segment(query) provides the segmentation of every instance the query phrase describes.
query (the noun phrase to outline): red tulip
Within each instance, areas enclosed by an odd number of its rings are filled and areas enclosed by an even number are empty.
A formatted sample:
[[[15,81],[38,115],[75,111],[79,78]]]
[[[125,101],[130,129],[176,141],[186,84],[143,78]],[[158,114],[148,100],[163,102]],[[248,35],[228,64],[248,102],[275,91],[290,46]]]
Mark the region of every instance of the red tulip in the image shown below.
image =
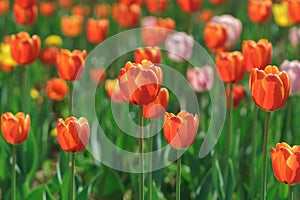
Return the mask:
[[[155,64],[160,64],[161,62],[162,55],[161,51],[159,47],[147,47],[145,48],[137,48],[134,53],[134,59],[135,63],[141,63],[143,59],[144,60],[148,60]]]
[[[41,56],[39,56],[42,63],[45,64],[51,65],[55,64],[56,60],[56,57],[59,52],[59,49],[55,46],[47,46],[49,47],[45,47],[42,51],[41,49],[40,55]]]
[[[126,101],[126,100],[121,91],[119,85],[118,79],[114,79],[114,80],[107,79],[105,82],[105,89],[107,94],[112,101],[119,103],[125,103]]]
[[[283,142],[282,143],[278,143],[275,148],[272,148],[270,155],[271,158],[273,171],[275,176],[278,181],[288,184],[296,184],[300,182],[300,146],[295,146],[291,147],[287,144]]]
[[[249,0],[248,5],[248,15],[251,21],[259,23],[260,22],[264,22],[270,19],[272,12],[272,1],[270,0]]]
[[[14,18],[17,24],[22,25],[31,25],[36,21],[38,13],[37,8],[37,6],[35,5],[29,8],[23,8],[18,4],[15,3],[13,6],[13,8]]]
[[[69,90],[69,89],[65,81],[65,80],[58,78],[53,78],[48,81],[47,81],[45,90],[48,97],[53,100],[58,101],[62,101],[66,96]]]
[[[35,61],[35,60],[38,56],[39,55],[41,42],[39,36],[35,35],[34,34],[31,38],[30,35],[26,32],[19,32],[19,33],[15,35],[11,35],[10,44],[10,48],[12,57],[18,64],[25,65],[30,64]]]
[[[196,12],[201,8],[202,0],[177,0],[178,3],[182,10],[187,13],[191,13]]]
[[[257,106],[264,110],[269,111],[273,111],[278,109],[282,107],[285,103],[289,95],[290,89],[290,81],[288,76],[286,72],[279,72],[278,67],[269,65],[264,70],[260,70],[255,67],[251,72],[249,82],[250,91],[253,99]]]
[[[228,38],[227,27],[227,26],[223,24],[219,24],[211,22],[209,22],[205,25],[204,32],[204,37],[205,43],[209,48],[212,52],[215,52],[223,49]]]
[[[236,108],[240,103],[244,97],[245,95],[245,88],[241,85],[233,85],[232,91],[233,103],[233,108]],[[226,98],[227,106],[230,107],[230,93],[229,88],[226,88]]]
[[[94,43],[98,43],[104,40],[106,37],[108,33],[109,25],[109,20],[105,19],[99,20],[97,20],[90,18],[87,20],[86,27],[86,35],[89,42]]]
[[[42,16],[46,17],[50,17],[51,16],[55,13],[56,7],[56,6],[55,2],[51,1],[47,2],[40,2],[39,5],[39,10]]]
[[[9,10],[10,4],[9,0],[0,0],[0,15],[5,15]]]
[[[86,118],[82,117],[78,119],[74,117],[70,117],[65,120],[65,121],[61,118],[58,119],[57,124],[57,135],[58,141],[62,149],[65,151],[74,153],[83,151],[86,147],[88,143],[90,135],[90,128],[88,122]]]
[[[125,5],[129,6],[133,4],[138,4],[139,5],[143,3],[143,0],[120,0],[120,4],[121,3]]]
[[[284,0],[288,2],[288,10],[291,21],[295,23],[300,23],[300,0]]]
[[[124,4],[118,3],[120,4],[114,4],[113,7],[113,11],[112,16],[113,14],[113,18],[120,26],[127,27],[132,27],[137,26],[138,23],[141,15],[141,9],[139,5],[137,4],[133,4],[129,6],[127,6]]]
[[[31,8],[33,6],[37,5],[37,0],[14,0],[14,3],[19,5],[20,6],[25,9]]]
[[[22,112],[20,112],[15,115],[9,112],[7,112],[1,115],[1,130],[4,138],[8,143],[13,144],[19,144],[23,142],[27,139],[30,129],[30,116],[26,115]]]
[[[108,4],[98,4],[94,6],[94,15],[99,18],[104,18],[108,17],[109,13],[110,15],[111,10],[111,6]]]
[[[67,37],[76,37],[80,35],[82,31],[83,21],[84,20],[82,16],[76,15],[69,16],[63,15],[65,16],[61,16],[60,24],[62,33]]]
[[[59,7],[63,9],[67,9],[72,5],[73,1],[74,0],[58,0]]]
[[[71,11],[73,15],[78,15],[84,17],[88,17],[90,14],[90,7],[87,5],[77,5],[73,7]]]
[[[198,115],[193,116],[193,115],[184,110],[180,112],[179,112],[176,117],[173,113],[168,113],[166,112],[164,120],[164,136],[168,143],[173,147],[179,149],[188,147],[192,145],[195,139],[197,133],[199,122]]]
[[[169,93],[167,89],[165,88],[161,88],[155,100],[149,104],[143,107],[143,115],[145,118],[152,119],[158,118],[164,115],[168,104],[169,98]]]
[[[147,0],[145,1],[148,11],[153,14],[158,13],[164,12],[166,9],[168,5],[169,1],[170,0]]]
[[[120,71],[118,76],[119,84],[121,90],[125,98],[129,103],[139,105],[146,105],[152,102],[157,96],[161,86],[162,82],[162,77],[163,77],[161,68],[151,63],[151,61],[143,60],[140,64],[128,62],[125,65]]]
[[[79,80],[81,76],[84,68],[84,61],[85,59],[87,54],[86,50],[81,51],[79,50],[73,50],[71,53],[69,50],[65,49],[61,49],[56,58],[56,63],[58,71],[58,75],[62,78],[69,81]]]

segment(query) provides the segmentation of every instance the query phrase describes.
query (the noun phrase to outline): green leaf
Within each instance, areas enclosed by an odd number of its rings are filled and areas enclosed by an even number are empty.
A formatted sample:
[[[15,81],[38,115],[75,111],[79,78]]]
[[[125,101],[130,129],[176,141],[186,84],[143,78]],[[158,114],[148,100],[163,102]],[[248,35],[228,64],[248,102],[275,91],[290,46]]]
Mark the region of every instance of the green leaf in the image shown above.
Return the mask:
[[[234,168],[232,162],[232,161],[230,158],[228,161],[229,170],[228,168],[229,171],[227,179],[226,188],[226,200],[230,200],[232,199],[233,191],[234,193],[235,183],[235,179]]]
[[[63,179],[61,187],[61,199],[63,200],[67,200],[69,199],[70,189],[70,185],[71,171],[71,167],[70,169],[66,171],[63,177]]]
[[[34,200],[32,199],[41,200],[46,200],[46,194],[44,186],[40,186],[31,191],[31,193],[26,196],[25,200]]]

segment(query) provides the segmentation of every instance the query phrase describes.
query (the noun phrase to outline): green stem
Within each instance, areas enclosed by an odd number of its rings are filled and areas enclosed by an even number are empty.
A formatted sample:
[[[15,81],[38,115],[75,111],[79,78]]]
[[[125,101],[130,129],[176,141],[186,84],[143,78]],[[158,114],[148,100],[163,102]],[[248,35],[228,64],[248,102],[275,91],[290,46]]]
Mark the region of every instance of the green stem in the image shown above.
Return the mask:
[[[149,151],[148,149],[149,157],[149,165],[148,182],[148,200],[152,200],[152,153],[151,155],[153,144],[153,137],[150,137],[149,140]],[[151,122],[150,127],[150,134],[151,134],[153,130],[152,131],[153,123],[155,122]]]
[[[71,153],[71,166],[72,164],[71,169],[71,175],[70,179],[71,177],[70,184],[70,200],[74,200],[74,177],[75,161],[75,153]]]
[[[17,147],[18,146],[14,145],[12,147],[12,173],[11,188],[11,198],[12,200],[16,200],[16,169],[15,171],[16,163],[16,153]]]
[[[193,29],[192,24],[192,14],[191,13],[187,14],[189,15],[188,18],[189,16],[188,29],[188,33],[191,34],[192,34],[192,27]]]
[[[256,140],[256,134],[257,118],[258,108],[255,104],[254,107],[253,116],[252,131],[251,135],[252,143],[252,152],[251,157],[252,167],[252,173],[250,177],[251,183],[250,181],[251,187],[251,195],[253,199],[255,195],[256,194],[254,190],[255,190],[255,186],[256,168],[256,145],[257,147]]]
[[[267,110],[266,115],[265,127],[264,134],[263,152],[262,168],[262,172],[261,187],[261,200],[265,200],[266,198],[266,180],[267,162],[267,156],[268,138],[268,133],[270,118],[270,114],[272,114],[268,111]]]
[[[294,188],[296,188],[292,185],[289,185],[289,200],[295,200],[295,192]]]
[[[144,198],[144,178],[143,167],[144,163],[143,158],[143,128],[142,130],[143,122],[143,106],[139,106],[139,112],[138,121],[140,138],[139,139],[139,153],[140,157],[139,161],[140,163],[141,173],[139,175],[139,200],[143,200]]]
[[[176,200],[180,200],[180,193],[181,177],[181,156],[180,156],[177,161],[177,169],[176,184]]]
[[[227,142],[227,146],[226,148],[228,149],[227,156],[227,160],[230,157],[231,153],[232,145],[231,145],[232,129],[232,124],[233,108],[233,94],[232,90],[233,86],[232,84],[229,84],[230,98],[230,102],[228,110],[229,115],[228,116],[228,125]]]

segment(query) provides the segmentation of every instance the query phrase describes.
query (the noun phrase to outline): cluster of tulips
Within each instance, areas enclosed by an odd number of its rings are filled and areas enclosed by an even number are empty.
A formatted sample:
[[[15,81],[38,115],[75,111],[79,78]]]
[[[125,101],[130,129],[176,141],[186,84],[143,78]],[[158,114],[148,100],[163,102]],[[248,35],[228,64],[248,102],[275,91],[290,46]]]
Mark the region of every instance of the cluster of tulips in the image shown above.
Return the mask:
[[[138,107],[138,125],[143,128],[143,119],[152,120],[163,117],[163,134],[167,143],[179,152],[191,146],[197,138],[198,127],[202,125],[200,116],[187,110],[179,110],[178,114],[166,111],[169,104],[169,90],[163,86],[163,69],[159,66],[164,60],[164,54],[173,64],[184,63],[184,73],[192,89],[199,94],[212,89],[214,85],[214,67],[219,77],[226,86],[226,104],[228,108],[226,142],[227,152],[225,153],[226,165],[233,157],[233,147],[232,138],[234,132],[232,122],[234,111],[245,97],[247,91],[241,82],[248,76],[249,91],[255,104],[253,112],[253,131],[256,132],[257,114],[258,107],[266,112],[262,158],[261,187],[260,194],[262,200],[267,198],[267,175],[269,126],[271,113],[283,107],[286,103],[289,96],[297,94],[300,90],[300,61],[285,59],[279,67],[272,65],[273,44],[265,37],[256,36],[257,40],[241,40],[240,51],[234,50],[242,34],[243,24],[240,19],[229,14],[215,15],[213,10],[204,10],[200,12],[197,22],[203,24],[203,42],[214,58],[215,66],[200,66],[190,67],[184,62],[192,57],[194,45],[193,14],[198,12],[203,4],[203,0],[177,0],[177,4],[188,17],[187,31],[176,32],[177,21],[169,17],[160,17],[173,2],[166,0],[121,0],[113,4],[89,2],[93,7],[93,14],[89,5],[75,5],[72,0],[47,1],[27,0],[15,0],[12,9],[16,24],[24,26],[33,26],[38,17],[38,11],[47,20],[56,13],[58,6],[62,13],[60,17],[60,30],[65,40],[57,35],[51,35],[43,40],[36,34],[30,35],[30,31],[23,31],[3,37],[0,50],[0,68],[6,72],[12,72],[19,66],[24,69],[22,76],[26,80],[26,69],[36,61],[46,66],[56,66],[53,76],[44,85],[44,93],[53,102],[68,101],[68,105],[72,105],[72,89],[74,81],[80,80],[86,68],[85,64],[90,48],[104,41],[108,36],[112,23],[110,16],[117,25],[117,32],[140,25],[141,39],[146,47],[139,47],[134,51],[133,60],[122,63],[123,67],[117,70],[118,74],[116,79],[107,79],[106,71],[98,67],[89,68],[89,79],[95,84],[103,84],[106,92],[111,101],[121,104],[130,104]],[[56,124],[57,140],[62,150],[70,153],[71,160],[69,165],[71,169],[69,198],[73,200],[77,193],[74,188],[75,160],[76,153],[84,151],[89,143],[91,132],[89,123],[86,116],[73,117],[70,109],[65,120],[60,116],[55,118]],[[259,25],[270,22],[273,11],[275,21],[278,26],[285,27],[300,23],[300,0],[282,0],[278,5],[270,0],[248,0],[247,10],[250,21]],[[11,200],[19,199],[16,185],[17,146],[28,139],[32,115],[26,114],[26,105],[22,105],[18,113],[4,112],[1,117],[1,132],[6,142],[12,145]],[[269,152],[274,175],[278,181],[290,185],[290,200],[295,196],[294,185],[300,182],[300,146],[291,146],[285,142],[280,142]],[[148,199],[153,199],[153,188],[152,172],[148,172],[147,177],[149,181],[145,190],[145,174],[139,172],[139,190],[135,195],[135,199],[144,199],[146,190]],[[143,169],[143,156],[146,145],[151,153],[153,145],[152,138],[144,139],[142,128],[140,128],[138,141],[139,165]],[[84,23],[87,47],[82,50],[75,48],[71,50],[64,46],[65,41],[70,41],[70,46],[74,47],[76,39],[81,37]],[[299,48],[300,40],[300,29],[294,26],[287,35],[293,47]],[[181,156],[177,156],[176,199],[181,198]],[[10,0],[0,0],[0,15],[9,13]],[[209,0],[212,5],[227,4],[226,0]],[[152,16],[142,16],[143,12],[142,5]],[[164,45],[166,53],[158,46]],[[24,92],[23,96],[35,96]],[[254,170],[251,175],[255,177],[257,172]],[[225,167],[224,172],[228,174],[229,169]],[[254,143],[252,151],[256,152]]]

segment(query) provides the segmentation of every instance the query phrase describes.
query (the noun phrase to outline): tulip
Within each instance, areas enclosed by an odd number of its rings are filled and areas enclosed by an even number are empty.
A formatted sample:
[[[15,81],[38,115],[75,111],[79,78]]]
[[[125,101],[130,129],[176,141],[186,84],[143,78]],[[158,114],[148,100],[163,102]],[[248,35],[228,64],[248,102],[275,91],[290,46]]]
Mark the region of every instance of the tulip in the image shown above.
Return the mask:
[[[221,4],[227,1],[225,0],[210,0],[210,3],[215,4]]]
[[[55,46],[48,46],[41,50],[40,55],[39,57],[42,63],[44,64],[51,65],[55,64],[56,60],[56,57],[59,52],[59,49]]]
[[[206,65],[202,67],[188,68],[186,74],[188,80],[192,88],[197,92],[202,92],[208,90],[209,90],[212,88],[214,80],[214,72],[211,66]]]
[[[124,4],[120,3],[118,4],[114,4],[113,7],[113,14],[112,12],[113,18],[120,26],[125,27],[132,27],[137,26],[138,23],[141,15],[141,9],[139,5],[137,4],[133,4],[128,6]]]
[[[76,37],[80,35],[82,30],[83,22],[83,17],[78,15],[67,16],[65,15],[61,17],[60,24],[61,30],[64,36],[65,35],[67,37]]]
[[[55,13],[56,7],[56,6],[55,2],[51,1],[47,2],[40,2],[39,5],[39,10],[42,16],[46,17],[50,17],[51,16]]]
[[[125,98],[129,103],[138,105],[143,106],[141,105],[146,105],[150,103],[155,99],[159,92],[162,82],[162,78],[163,76],[161,68],[151,63],[151,61],[143,60],[140,64],[128,62],[125,65],[120,71],[118,77],[119,82],[119,86]]]
[[[288,11],[291,21],[295,23],[299,23],[300,21],[300,14],[299,9],[300,11],[300,1],[298,0],[284,0],[287,1],[288,5]]]
[[[47,39],[44,40],[44,44],[47,46],[55,46],[59,47],[62,46],[63,41],[61,37],[57,35],[51,35],[45,38]]]
[[[168,36],[165,42],[165,47],[168,53],[168,57],[173,60],[177,62],[184,61],[182,60],[187,60],[191,58],[193,52],[193,48],[194,40],[192,35],[187,35],[186,33],[182,32],[176,32],[178,33],[173,33]]]
[[[191,146],[195,139],[197,132],[199,123],[198,116],[198,115],[193,116],[193,115],[184,110],[177,114],[177,116],[172,113],[165,113],[163,132],[164,130],[164,136],[168,143],[173,147],[177,149],[187,148],[187,147]]]
[[[108,17],[108,14],[109,16],[111,10],[111,6],[108,4],[98,4],[94,6],[94,15],[99,18],[104,18]]]
[[[290,91],[290,80],[286,72],[279,72],[278,67],[269,65],[264,70],[260,70],[256,68],[253,69],[250,75],[249,84],[251,94],[253,99],[258,106],[262,109],[268,111],[273,111],[278,109],[282,107],[285,103],[289,95]]]
[[[129,6],[133,4],[138,4],[139,5],[143,3],[143,0],[120,0],[120,3],[125,4],[123,5]]]
[[[15,115],[9,112],[7,112],[1,115],[1,130],[4,138],[9,144],[13,144],[13,145],[22,143],[27,139],[30,129],[30,117],[28,114],[26,115],[22,112],[20,112]]]
[[[166,19],[160,18],[156,18],[151,16],[149,17],[144,17],[141,23],[142,29],[141,33],[143,42],[148,46],[156,46],[160,45],[175,28],[175,22],[173,19],[169,18],[164,18]]]
[[[38,13],[37,8],[37,6],[35,5],[29,8],[22,8],[19,4],[15,3],[13,6],[13,10],[14,18],[17,24],[22,25],[31,25],[36,21]]]
[[[59,7],[63,9],[67,9],[72,5],[73,1],[74,0],[58,0]]]
[[[168,104],[169,98],[169,93],[167,89],[165,88],[161,88],[155,100],[149,104],[143,107],[143,116],[148,119],[153,119],[158,118],[164,115]]]
[[[151,14],[160,13],[164,12],[166,9],[169,3],[169,0],[146,0],[145,2],[148,10]]]
[[[234,83],[242,81],[245,75],[244,59],[242,53],[238,51],[233,51],[235,52],[222,52],[218,54],[217,55],[215,61],[220,77],[224,83]]]
[[[141,63],[143,59],[144,60],[148,60],[155,64],[160,64],[161,62],[162,57],[162,53],[159,47],[147,47],[145,48],[137,48],[134,53],[134,59],[135,63]]]
[[[240,103],[244,97],[245,95],[245,88],[241,85],[233,85],[232,89],[233,107],[234,108],[236,108]],[[227,107],[230,107],[230,92],[229,88],[226,88],[226,97]]]
[[[265,22],[270,19],[272,12],[272,1],[270,0],[249,0],[248,5],[248,15],[251,21],[258,23]]]
[[[286,2],[283,2],[279,4],[274,4],[273,7],[273,11],[274,19],[276,23],[277,24],[282,27],[287,27],[293,24],[288,13],[288,4],[287,6]]]
[[[89,72],[90,78],[94,83],[98,84],[102,83],[105,79],[106,77],[106,73],[104,69],[99,67],[92,67],[94,68],[90,68]]]
[[[84,62],[87,53],[86,50],[81,51],[79,50],[73,50],[71,53],[69,50],[65,49],[61,49],[57,56],[56,61],[56,63],[58,71],[58,75],[62,78],[69,81],[79,80],[81,76],[84,68]]]
[[[0,46],[0,66],[3,71],[8,72],[12,71],[17,65],[16,61],[12,58],[10,49],[10,45],[6,43],[1,43]]]
[[[98,43],[104,40],[106,37],[108,33],[109,25],[109,20],[105,19],[99,20],[97,20],[90,18],[87,20],[86,27],[86,35],[89,42],[94,43]]]
[[[286,72],[290,79],[290,95],[293,95],[299,92],[300,90],[300,62],[297,60],[290,61],[286,60],[280,65],[280,70]]]
[[[198,18],[200,22],[205,23],[209,21],[213,16],[214,14],[212,10],[210,9],[204,9],[199,13]]]
[[[35,35],[34,34],[31,38],[30,35],[26,32],[19,32],[19,33],[15,35],[11,35],[10,46],[12,58],[19,64],[24,65],[30,64],[35,61],[35,60],[38,56],[39,55],[41,42],[39,36]]]
[[[90,15],[90,7],[87,5],[76,5],[78,6],[74,6],[71,11],[73,15],[80,15],[78,16],[86,17]]]
[[[14,3],[18,4],[20,6],[25,9],[31,8],[33,6],[37,5],[37,0],[15,0]]]
[[[289,39],[292,45],[295,46],[299,45],[300,43],[300,28],[294,27],[292,27],[289,32]]]
[[[187,13],[191,13],[196,12],[201,8],[202,0],[177,0],[177,2],[183,11]]]
[[[281,143],[277,143],[275,148],[272,148],[270,155],[272,163],[272,167],[274,174],[274,175],[278,181],[291,185],[292,184],[296,184],[300,182],[300,146],[295,146],[291,147],[287,144],[283,142]]]
[[[66,96],[69,90],[69,89],[65,81],[65,80],[58,78],[53,78],[48,81],[47,81],[45,89],[47,95],[51,100],[58,101],[62,101]]]
[[[63,150],[65,151],[74,153],[83,151],[86,147],[88,143],[90,135],[90,128],[88,122],[86,118],[82,117],[78,119],[74,117],[70,117],[65,120],[65,121],[61,118],[58,119],[57,124],[57,138],[60,145]]]
[[[0,15],[5,15],[9,10],[10,4],[9,0],[0,0]]]
[[[105,89],[107,94],[111,100],[118,103],[122,103],[126,102],[126,100],[121,91],[119,86],[119,82],[118,79],[110,80],[112,79],[107,79],[105,82]]]
[[[222,50],[226,42],[228,37],[227,28],[228,28],[227,26],[223,24],[219,24],[211,22],[209,22],[205,25],[204,32],[204,37],[205,43],[212,52],[215,52],[219,50]]]
[[[271,63],[272,49],[272,44],[265,39],[260,39],[257,43],[252,40],[249,40],[243,41],[242,46],[242,52],[244,57],[245,65],[246,68],[249,73],[253,68],[263,69],[268,65]]]

